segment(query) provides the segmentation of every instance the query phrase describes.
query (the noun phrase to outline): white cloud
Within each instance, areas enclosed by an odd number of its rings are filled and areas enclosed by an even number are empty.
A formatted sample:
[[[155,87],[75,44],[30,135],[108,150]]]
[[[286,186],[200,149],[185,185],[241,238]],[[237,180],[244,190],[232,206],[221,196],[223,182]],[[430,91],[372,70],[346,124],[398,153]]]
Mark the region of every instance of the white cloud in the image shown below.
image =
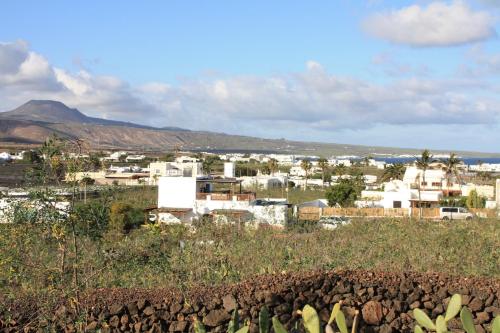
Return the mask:
[[[363,23],[363,27],[366,32],[376,37],[398,44],[404,44],[418,47],[459,45],[484,40],[496,35],[494,27],[495,20],[487,11],[473,11],[465,2],[457,0],[451,3],[439,2],[434,2],[425,7],[414,5],[400,9],[375,14],[367,18]]]
[[[330,74],[319,62],[309,61],[302,72],[268,76],[244,76],[222,77],[213,75],[185,81],[175,85],[170,85],[160,82],[152,82],[136,87],[117,77],[98,75],[83,70],[75,73],[52,66],[45,58],[19,43],[0,44],[0,100],[3,104],[0,108],[4,110],[20,105],[30,99],[52,99],[59,100],[90,115],[120,120],[127,120],[160,127],[173,126],[259,136],[293,136],[302,133],[304,139],[328,136],[328,133],[350,130],[365,130],[382,126],[416,125],[421,126],[437,124],[443,125],[458,124],[464,126],[497,124],[500,113],[500,102],[498,97],[484,92],[488,89],[488,84],[475,79],[449,80],[424,79],[411,77],[382,83],[375,83],[351,77],[343,77]]]
[[[471,47],[466,55],[467,62],[461,65],[460,72],[465,76],[486,77],[490,76],[497,77],[500,72],[500,53],[490,53],[486,51],[481,45],[476,45]]]

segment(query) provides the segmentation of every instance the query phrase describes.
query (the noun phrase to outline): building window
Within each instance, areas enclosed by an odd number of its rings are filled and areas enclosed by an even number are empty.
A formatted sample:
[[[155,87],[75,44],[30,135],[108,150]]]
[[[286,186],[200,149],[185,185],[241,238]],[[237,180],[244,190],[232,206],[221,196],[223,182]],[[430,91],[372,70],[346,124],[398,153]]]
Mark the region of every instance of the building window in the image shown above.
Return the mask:
[[[421,182],[422,187],[423,186],[426,186],[427,184],[427,182]]]
[[[393,208],[401,208],[402,206],[402,202],[400,201],[393,201]]]
[[[432,186],[440,187],[442,184],[441,182],[434,182],[433,181]]]

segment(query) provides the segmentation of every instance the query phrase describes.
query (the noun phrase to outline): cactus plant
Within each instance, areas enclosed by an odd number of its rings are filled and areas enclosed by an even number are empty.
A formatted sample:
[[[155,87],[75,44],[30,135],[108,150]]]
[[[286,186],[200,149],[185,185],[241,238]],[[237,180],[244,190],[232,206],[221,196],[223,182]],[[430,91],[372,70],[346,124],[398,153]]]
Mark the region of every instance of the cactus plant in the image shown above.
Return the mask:
[[[234,309],[231,319],[228,326],[227,333],[235,333],[240,329],[239,326],[239,321],[238,308]]]
[[[434,323],[422,309],[415,309],[413,313],[417,323],[414,328],[414,333],[424,333],[424,329],[438,333],[448,333],[447,323],[459,314],[465,333],[476,333],[472,314],[467,307],[462,307],[462,300],[460,295],[456,294],[451,297],[445,314],[437,317]],[[336,333],[334,326],[342,333],[348,333],[345,316],[341,308],[343,302],[335,303],[327,324],[324,329],[324,333]],[[287,329],[283,325],[275,315],[270,321],[270,314],[267,307],[264,305],[259,313],[259,333],[269,333],[271,324],[275,333],[288,333]],[[317,312],[311,305],[305,305],[302,310],[297,311],[302,317],[305,330],[309,333],[321,333],[320,320]],[[235,309],[230,320],[227,333],[248,333],[250,327],[248,322],[241,328],[239,322],[238,310]],[[195,318],[194,323],[194,333],[206,333],[206,330],[202,323]],[[493,333],[500,333],[500,316],[497,316],[493,321],[491,328]],[[351,333],[356,333],[356,328],[357,318],[360,312],[356,310]]]
[[[435,324],[425,313],[425,312],[419,309],[415,309],[413,313],[418,324],[414,328],[414,333],[423,333],[423,327],[430,331],[434,331],[438,333],[444,333],[449,332],[448,330],[447,323],[452,319],[456,317],[458,313],[460,313],[460,317],[463,328],[466,333],[476,333],[476,331],[472,314],[466,306],[462,307],[462,300],[460,294],[454,294],[451,298],[446,311],[445,316],[439,315],[436,319]],[[500,317],[496,317],[493,322],[492,327],[492,333],[500,333]]]
[[[270,322],[269,311],[267,307],[265,306],[263,306],[259,314],[259,333],[269,333],[270,327]]]
[[[302,311],[299,312],[302,316],[304,322],[304,326],[307,332],[310,333],[320,333],[320,322],[319,317],[316,311],[313,307],[309,305],[305,305]]]
[[[194,320],[194,332],[197,333],[206,333],[206,330],[203,324],[196,318]]]
[[[276,316],[275,315],[272,319],[273,328],[275,333],[288,333],[285,327],[284,327]]]
[[[500,333],[500,316],[496,316],[492,324],[492,333]]]
[[[467,333],[476,333],[475,327],[474,326],[472,314],[466,307],[463,307],[460,313],[461,322],[464,329]]]

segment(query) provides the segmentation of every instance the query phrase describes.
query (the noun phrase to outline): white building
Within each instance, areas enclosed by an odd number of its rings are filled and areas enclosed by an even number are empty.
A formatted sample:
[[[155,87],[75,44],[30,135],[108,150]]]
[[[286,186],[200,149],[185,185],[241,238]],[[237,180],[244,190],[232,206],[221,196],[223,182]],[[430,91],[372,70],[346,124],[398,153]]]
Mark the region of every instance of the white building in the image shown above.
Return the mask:
[[[300,166],[292,166],[289,173],[291,177],[292,176],[305,177],[306,175],[306,173],[304,169]],[[313,174],[318,173],[322,171],[321,168],[314,166],[312,166],[308,173],[309,176]]]
[[[126,157],[126,161],[129,162],[139,162],[145,160],[146,156],[144,155],[129,155]]]
[[[12,156],[7,152],[1,152],[0,155],[0,161],[5,161],[7,162],[12,160]]]
[[[100,160],[108,161],[112,161],[116,162],[119,161],[122,156],[127,156],[128,153],[124,151],[118,151],[110,154],[109,156],[101,158]]]
[[[202,163],[198,162],[182,162],[184,163],[176,162],[153,162],[149,164],[150,183],[155,185],[157,178],[167,176],[171,177],[175,176],[186,177],[195,177],[203,175]]]
[[[373,166],[379,169],[385,169],[386,165],[386,162],[384,161],[378,161],[373,159],[369,159],[368,164],[369,162],[369,166]]]
[[[235,163],[233,162],[225,162],[224,165],[224,177],[227,178],[234,178],[235,176]]]
[[[496,164],[484,163],[483,164],[471,165],[469,166],[469,170],[471,171],[490,172],[500,172],[500,164]]]
[[[274,204],[264,205],[255,203],[255,193],[249,192],[241,192],[240,180],[221,178],[222,179],[189,177],[160,177],[158,181],[158,221],[162,223],[190,223],[204,216],[212,216],[219,215],[223,212],[227,214],[243,214],[250,215],[253,223],[260,224],[267,224],[283,228],[286,224],[288,207],[283,204]],[[213,192],[215,185],[221,185],[229,189],[222,192]],[[239,191],[235,187],[240,187]]]
[[[175,162],[180,163],[197,163],[200,161],[197,158],[189,156],[180,156],[175,159]]]
[[[342,159],[331,157],[333,158],[328,159],[328,163],[332,166],[345,165],[343,166],[349,167],[352,165],[351,160],[347,159]]]
[[[426,169],[424,178],[424,171],[414,166],[407,167],[402,181],[411,188],[425,190],[433,190],[446,192],[450,195],[461,195],[462,191],[462,187],[458,180],[452,180],[448,182],[445,171],[440,168]]]
[[[277,173],[274,175],[263,175],[259,173],[257,176],[240,177],[239,179],[242,181],[243,188],[248,189],[255,189],[257,188],[266,190],[272,188],[281,188],[286,186],[288,181],[288,175],[286,174]]]
[[[479,196],[483,197],[489,200],[495,199],[495,187],[491,185],[481,185],[470,183],[468,183],[462,186],[462,194],[463,196],[467,196],[469,195],[471,191],[475,190]]]
[[[406,183],[400,180],[394,180],[384,184],[384,191],[362,191],[361,198],[357,203],[357,207],[371,207],[394,208],[409,208],[416,207],[420,201],[424,206],[437,206],[443,197],[443,193],[441,191],[427,190],[420,190],[412,188]]]

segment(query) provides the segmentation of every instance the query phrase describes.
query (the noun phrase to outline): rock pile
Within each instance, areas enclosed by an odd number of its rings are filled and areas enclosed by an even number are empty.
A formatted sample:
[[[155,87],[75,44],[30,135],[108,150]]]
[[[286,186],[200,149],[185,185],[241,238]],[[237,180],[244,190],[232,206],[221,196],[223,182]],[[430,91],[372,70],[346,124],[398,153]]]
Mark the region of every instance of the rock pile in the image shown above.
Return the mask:
[[[83,296],[79,307],[80,313],[66,304],[58,307],[50,320],[40,320],[29,323],[20,316],[15,320],[8,321],[5,313],[1,316],[0,329],[5,332],[34,331],[50,327],[59,331],[76,332],[79,327],[91,332],[99,330],[103,332],[192,332],[194,317],[201,319],[209,332],[225,332],[232,312],[238,308],[241,320],[251,320],[251,332],[258,332],[258,314],[262,306],[267,305],[272,316],[277,315],[286,328],[291,329],[300,318],[296,311],[308,304],[312,305],[318,312],[323,324],[327,321],[334,304],[342,300],[348,326],[352,325],[355,311],[359,310],[359,332],[412,332],[414,324],[412,310],[416,308],[424,309],[432,319],[445,312],[451,295],[457,293],[462,295],[463,303],[473,312],[477,332],[487,332],[494,316],[500,315],[500,281],[496,279],[472,278],[455,278],[437,274],[427,274],[407,273],[401,274],[358,271],[329,271],[322,272],[298,273],[256,277],[240,284],[210,288],[196,288],[185,294],[170,290],[151,290],[105,289],[95,290]],[[450,321],[450,328],[461,328],[459,319]]]

